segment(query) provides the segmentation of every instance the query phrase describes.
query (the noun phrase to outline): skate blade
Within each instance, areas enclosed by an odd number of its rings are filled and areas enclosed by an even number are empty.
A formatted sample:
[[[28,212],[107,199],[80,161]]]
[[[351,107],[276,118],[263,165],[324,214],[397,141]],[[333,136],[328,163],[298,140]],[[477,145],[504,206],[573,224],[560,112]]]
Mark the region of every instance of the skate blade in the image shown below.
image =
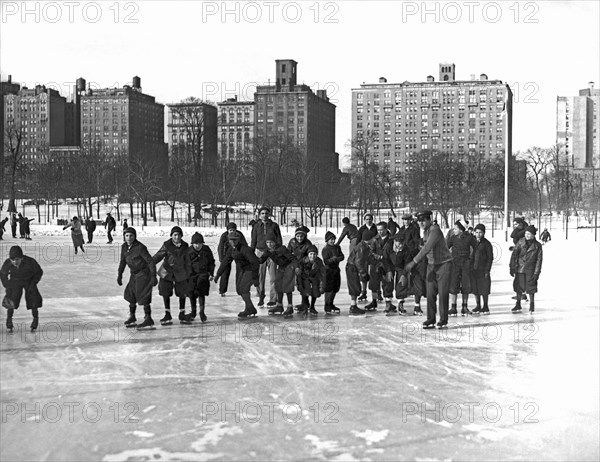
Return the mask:
[[[130,324],[124,326],[127,328],[136,328],[138,327],[137,324],[133,323],[135,324]]]
[[[388,317],[395,316],[398,314],[394,312],[395,313],[388,313],[384,314]]]
[[[137,326],[137,331],[154,330],[156,330],[156,327],[154,326],[148,326],[140,327],[142,326]]]
[[[167,321],[169,322],[162,322],[160,323],[162,327],[163,326],[168,326],[173,325],[173,322],[171,321]]]

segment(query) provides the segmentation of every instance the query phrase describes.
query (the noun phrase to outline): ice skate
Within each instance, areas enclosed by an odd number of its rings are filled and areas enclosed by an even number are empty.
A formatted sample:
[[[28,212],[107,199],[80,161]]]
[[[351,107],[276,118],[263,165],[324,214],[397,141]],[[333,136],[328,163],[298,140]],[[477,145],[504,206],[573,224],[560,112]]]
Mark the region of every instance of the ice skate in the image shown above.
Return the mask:
[[[188,321],[188,323],[192,323],[196,316],[196,311],[197,310],[193,309],[192,310],[189,314],[185,315],[186,321]]]
[[[399,314],[402,315],[406,315],[407,313],[407,312],[404,308],[402,304],[399,304],[398,309]]]
[[[338,314],[339,316],[340,312],[340,309],[334,305],[332,304],[327,307],[325,307],[325,311],[327,315]]]
[[[270,315],[283,314],[284,310],[283,306],[282,305],[278,305],[274,307],[273,307],[268,310],[268,314]]]
[[[283,317],[285,318],[289,318],[293,317],[294,309],[292,305],[289,305],[283,313]]]
[[[242,320],[250,318],[256,317],[257,311],[253,306],[249,307],[246,307],[244,311],[238,313],[238,319]]]
[[[220,293],[221,298],[222,297],[225,297],[227,295],[224,293]]]
[[[359,297],[356,299],[361,302],[363,301],[366,301],[368,298],[366,292],[362,292],[364,293],[361,293]]]
[[[351,305],[350,307],[349,314],[353,316],[356,315],[364,315],[366,312],[355,305]]]
[[[34,317],[32,322],[30,326],[31,332],[34,333],[35,333],[38,327],[38,318],[36,317]]]
[[[511,311],[513,313],[520,313],[522,312],[522,308],[520,303],[517,303],[513,308]]]
[[[480,306],[479,305],[477,306],[472,310],[472,314],[477,314],[477,315],[481,314],[482,310]]]
[[[275,302],[270,302],[272,301],[268,302],[266,306],[270,309],[273,308],[277,306],[277,303]]]
[[[458,313],[457,310],[458,309],[454,306],[448,311],[448,315],[450,316],[454,316],[456,317]]]
[[[264,308],[264,297],[265,296],[261,295],[259,297],[258,305],[257,303],[258,308]]]
[[[146,315],[142,323],[136,326],[138,330],[155,330],[154,323],[150,315]]]
[[[319,315],[318,314],[317,310],[313,307],[311,307],[309,311],[311,317],[315,317]]]
[[[447,327],[448,323],[446,322],[448,321],[439,321],[437,324],[437,328],[440,329],[448,328]]]
[[[8,333],[13,333],[14,326],[13,325],[12,318],[8,318],[7,317],[6,326]]]
[[[382,296],[381,291],[378,291],[377,297],[377,301],[379,302],[383,302],[384,300]]]
[[[166,311],[165,315],[160,321],[160,323],[162,326],[171,325],[173,324],[172,319],[170,312]]]
[[[434,329],[435,327],[435,321],[425,321],[422,325],[423,329]]]
[[[489,315],[490,313],[489,307],[485,306],[484,306],[481,311],[481,314],[484,315]]]
[[[413,315],[416,316],[422,316],[423,314],[423,312],[419,306],[418,306],[414,308]]]
[[[472,315],[472,312],[468,309],[466,305],[463,305],[461,311],[461,316],[465,316]]]
[[[397,313],[396,307],[389,301],[387,301],[385,306],[384,313],[388,316],[396,315]]]
[[[129,317],[124,323],[125,327],[127,328],[131,328],[136,327],[136,322],[137,320],[134,314],[132,312]]]
[[[374,298],[371,303],[367,304],[364,309],[366,310],[364,311],[376,311],[377,309],[377,302]]]
[[[201,310],[199,316],[202,323],[208,322],[207,321],[207,317],[204,312],[205,311]]]
[[[180,311],[179,314],[178,318],[180,322],[180,324],[184,324],[187,325],[191,324],[191,323],[190,319],[189,321],[184,311]]]
[[[535,312],[535,308],[533,303],[530,303],[529,312],[530,316],[531,315]]]

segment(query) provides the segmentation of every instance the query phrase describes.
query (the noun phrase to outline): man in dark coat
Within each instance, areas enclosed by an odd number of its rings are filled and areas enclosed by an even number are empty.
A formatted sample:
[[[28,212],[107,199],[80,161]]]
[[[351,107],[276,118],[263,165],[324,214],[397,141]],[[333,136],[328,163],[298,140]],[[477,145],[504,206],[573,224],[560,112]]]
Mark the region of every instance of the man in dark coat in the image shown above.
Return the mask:
[[[225,270],[226,265],[231,264],[234,260],[236,264],[236,290],[245,303],[245,308],[243,312],[238,313],[238,319],[244,319],[256,315],[257,311],[252,302],[250,294],[250,287],[258,283],[260,263],[253,250],[249,247],[241,242],[241,233],[236,231],[228,236],[231,248],[227,253],[218,270],[215,279],[216,283]]]
[[[33,333],[38,328],[38,310],[42,305],[43,299],[37,287],[37,285],[41,279],[43,272],[36,260],[23,254],[21,247],[17,246],[12,246],[9,251],[9,258],[5,261],[0,269],[0,279],[6,291],[2,304],[7,310],[7,318],[6,327],[12,333],[13,325],[12,320],[14,312],[19,306],[23,291],[25,292],[26,308],[31,311],[33,319],[30,329]]]
[[[398,223],[395,222],[392,217],[389,217],[387,225],[388,232],[389,232],[391,237],[393,238],[395,235],[398,229],[399,228]]]
[[[88,244],[92,243],[93,239],[93,234],[95,230],[97,225],[94,219],[88,216],[85,221],[85,228],[87,232],[88,242],[87,241]]]
[[[206,322],[207,318],[205,314],[205,298],[209,295],[210,283],[214,279],[215,262],[213,254],[210,248],[204,244],[204,238],[201,233],[196,232],[192,237],[192,244],[188,250],[188,254],[191,266],[191,274],[189,286],[190,293],[189,294],[191,305],[191,313],[185,316],[184,323],[191,323],[196,317],[196,306],[197,300],[199,305],[199,314],[201,322]]]
[[[6,224],[8,220],[8,216],[1,221],[0,222],[0,240],[3,240],[3,235],[6,230],[5,229],[5,224]]]
[[[325,265],[325,305],[324,309],[326,314],[336,313],[340,314],[340,309],[334,305],[334,299],[341,286],[341,274],[339,265],[345,258],[340,246],[336,244],[336,237],[332,232],[328,231],[325,236],[326,244],[322,250],[322,258]]]
[[[17,221],[19,226],[19,237],[21,238],[25,238],[25,217],[20,213],[18,213],[18,217]]]
[[[373,215],[370,213],[366,213],[363,218],[365,223],[358,229],[356,244],[360,243],[363,239],[363,235],[367,230],[371,232],[374,236],[377,235],[377,226],[373,222]],[[362,290],[360,296],[358,297],[358,301],[366,301],[368,297],[367,296],[367,281],[361,281]]]
[[[266,240],[265,238],[268,233],[273,233],[277,240],[278,245],[282,245],[282,238],[279,225],[269,218],[271,213],[269,208],[263,206],[259,211],[259,219],[252,229],[251,238],[251,249],[258,255],[258,250],[262,251],[266,249]],[[277,294],[275,288],[275,276],[276,268],[274,263],[269,259],[260,265],[259,274],[259,288],[258,286],[259,298],[258,307],[264,307],[266,274],[268,269],[270,283],[270,299],[266,306],[270,308],[276,306]]]
[[[474,250],[472,256],[472,268],[471,289],[476,298],[477,307],[481,306],[481,297],[483,297],[483,304],[482,313],[489,313],[488,300],[491,289],[491,282],[490,273],[493,261],[493,249],[491,243],[484,237],[486,229],[483,224],[477,224],[474,229],[474,234],[476,241]]]
[[[386,267],[383,262],[384,256],[384,249],[388,246],[393,245],[393,240],[388,232],[386,222],[381,221],[376,226],[377,233],[369,242],[369,246],[371,251],[369,265],[369,281],[368,286],[372,293],[372,301],[364,309],[368,311],[376,310],[377,306],[377,302],[383,287],[383,295],[386,301],[386,308],[390,308],[393,291],[393,280],[388,280],[387,275]]]
[[[159,283],[156,277],[156,270],[154,262],[148,251],[146,246],[137,240],[137,234],[135,228],[129,227],[124,230],[124,237],[125,241],[121,247],[121,256],[118,271],[117,284],[122,287],[123,273],[127,265],[130,271],[130,278],[124,292],[124,299],[129,303],[130,315],[128,319],[124,323],[127,328],[136,327],[140,329],[151,328],[154,324],[151,315],[151,305],[153,287]],[[140,324],[136,326],[136,304],[144,307],[144,321]]]
[[[403,225],[398,231],[404,231],[405,235],[405,243],[409,249],[414,250],[419,248],[420,234],[420,230],[418,224],[414,222],[412,214],[404,214],[402,217]]]
[[[537,284],[541,272],[543,256],[542,245],[534,238],[537,230],[532,224],[525,229],[525,235],[515,246],[511,256],[510,267],[510,275],[514,277],[513,287],[517,295],[517,301],[515,306],[512,310],[513,313],[521,312],[521,294],[526,292],[530,298],[530,313],[534,313],[534,298],[537,291]]]
[[[229,236],[233,233],[237,231],[237,224],[232,222],[227,225],[226,231],[221,236],[218,244],[217,251],[220,263],[223,261],[227,252],[231,247],[229,240]],[[231,271],[231,262],[225,269],[220,279],[219,288],[219,294],[224,297],[228,288],[228,283]],[[240,231],[240,240],[244,245],[248,244],[243,234]]]
[[[171,239],[165,241],[157,253],[153,256],[153,260],[156,265],[164,259],[163,263],[159,269],[158,274],[160,278],[159,285],[159,293],[163,298],[165,310],[165,315],[160,321],[162,325],[172,325],[172,317],[170,311],[170,299],[174,291],[179,300],[179,318],[180,322],[185,323],[185,301],[188,294],[188,283],[191,273],[191,265],[188,253],[188,244],[182,240],[183,232],[179,226],[174,226],[170,233]]]
[[[468,307],[468,298],[471,291],[471,255],[476,243],[475,238],[466,230],[466,226],[458,219],[454,225],[452,233],[447,240],[447,245],[451,252],[453,261],[452,266],[450,286],[450,297],[451,307],[448,314],[450,315],[457,316],[457,295],[460,291],[462,295],[462,304],[461,315],[467,315],[471,313]],[[481,306],[477,305],[473,312],[478,313],[482,312]]]
[[[509,247],[509,251],[513,251],[517,243],[524,237],[525,233],[525,229],[528,225],[524,218],[520,217],[516,217],[513,221],[513,230],[510,236],[513,240],[514,245]],[[527,301],[527,297],[526,293],[522,293],[522,300]],[[518,298],[515,295],[513,298],[514,299]]]
[[[111,234],[116,228],[116,222],[114,218],[111,214],[110,211],[107,215],[105,222],[104,220],[104,225],[105,229],[107,229],[108,244],[112,243],[113,241],[112,234]]]
[[[424,329],[434,328],[436,319],[436,304],[439,293],[439,306],[440,320],[437,324],[437,328],[445,328],[448,323],[448,311],[450,280],[452,257],[448,248],[442,232],[438,225],[432,223],[432,212],[427,210],[420,212],[417,216],[417,220],[424,233],[424,246],[408,265],[404,268],[409,271],[423,259],[427,257],[428,263],[426,281],[427,305],[427,319],[423,324]]]
[[[16,213],[13,212],[11,216],[11,229],[12,237],[15,238],[17,237],[16,234],[17,227],[18,221]]]
[[[341,220],[344,225],[342,232],[336,242],[336,245],[340,245],[346,235],[349,241],[349,253],[353,250],[357,243],[358,232],[358,228],[354,224],[350,223],[349,217],[345,217]]]

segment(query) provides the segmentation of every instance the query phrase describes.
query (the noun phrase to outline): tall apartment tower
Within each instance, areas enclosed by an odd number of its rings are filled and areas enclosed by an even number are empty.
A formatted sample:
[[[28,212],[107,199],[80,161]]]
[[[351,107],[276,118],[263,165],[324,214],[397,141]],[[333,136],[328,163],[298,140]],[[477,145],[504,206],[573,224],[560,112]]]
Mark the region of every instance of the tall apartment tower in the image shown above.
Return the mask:
[[[217,104],[218,113],[219,117],[217,130],[218,146],[218,156],[219,160],[240,160],[250,154],[255,134],[255,101],[239,101],[234,97]]]
[[[503,157],[505,153],[512,154],[512,92],[508,85],[499,80],[489,80],[486,74],[480,74],[478,81],[473,75],[471,80],[455,80],[455,64],[441,63],[439,67],[439,82],[431,75],[421,82],[388,83],[385,77],[380,78],[378,83],[364,84],[352,90],[352,139],[369,134],[373,139],[371,161],[385,167],[393,168],[395,172],[407,172],[413,169],[421,151],[436,151],[449,153],[460,160],[472,155],[482,158]],[[358,160],[352,158],[352,165]]]
[[[317,90],[316,93],[307,85],[297,83],[297,62],[291,59],[277,59],[276,64],[276,79],[274,85],[268,85],[258,86],[254,96],[255,107],[256,137],[280,136],[288,138],[299,147],[309,163],[321,165],[325,168],[334,169],[336,161],[335,146],[335,114],[336,106],[330,102],[325,90]]]
[[[183,102],[168,105],[168,134],[169,156],[173,156],[179,150],[183,150],[185,154],[201,154],[201,164],[209,166],[217,163],[217,107],[192,98]]]
[[[66,98],[62,97],[56,90],[47,88],[38,84],[35,88],[30,89],[26,87],[21,88],[16,94],[9,94],[4,96],[4,142],[12,130],[19,130],[22,134],[21,144],[24,161],[40,159],[47,155],[51,146],[60,146],[65,145],[66,135],[66,117],[67,105]]]
[[[600,131],[600,120],[598,116],[598,111],[600,100],[600,90],[593,87],[595,82],[589,82],[588,88],[580,90],[578,96],[557,96],[557,144],[561,146],[572,167],[577,168],[600,168],[600,158],[598,140],[598,135]]]
[[[141,86],[141,79],[137,76],[133,78],[132,85],[126,85],[121,88],[89,89],[83,92],[78,85],[76,98],[80,100],[81,126],[81,144],[83,151],[97,145],[106,152],[115,156],[127,156],[130,160],[135,156],[146,158],[154,156],[162,161],[166,160],[166,146],[164,142],[164,105],[157,103],[154,97],[143,93]]]

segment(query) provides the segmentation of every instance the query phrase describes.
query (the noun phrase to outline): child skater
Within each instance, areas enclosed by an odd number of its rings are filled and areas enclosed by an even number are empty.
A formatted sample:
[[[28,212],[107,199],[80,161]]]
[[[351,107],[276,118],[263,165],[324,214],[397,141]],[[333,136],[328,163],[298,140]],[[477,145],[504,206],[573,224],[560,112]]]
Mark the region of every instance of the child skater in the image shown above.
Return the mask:
[[[325,305],[324,309],[326,314],[340,313],[340,309],[334,305],[334,300],[337,293],[340,289],[341,284],[341,280],[339,264],[345,257],[340,246],[336,244],[336,237],[334,233],[328,231],[325,236],[326,245],[322,251],[322,258],[325,265]]]
[[[130,278],[124,292],[124,299],[129,302],[130,316],[124,323],[127,328],[137,327],[139,329],[154,329],[154,322],[151,316],[151,303],[153,287],[157,285],[156,270],[154,262],[145,245],[138,241],[136,231],[133,227],[129,227],[124,230],[124,242],[121,247],[121,256],[118,271],[117,284],[122,287],[122,279],[124,270],[127,265],[130,271]],[[144,307],[144,320],[140,325],[136,324],[136,304]]]
[[[308,247],[307,256],[300,261],[299,265],[301,286],[300,291],[306,297],[310,297],[310,310],[304,309],[301,312],[305,317],[309,311],[311,316],[318,316],[315,306],[316,301],[325,291],[325,266],[323,262],[318,256],[318,249],[314,246]]]
[[[189,286],[190,293],[189,296],[191,304],[191,313],[185,315],[184,323],[190,323],[196,318],[196,302],[198,301],[200,321],[204,323],[208,320],[205,314],[205,297],[209,295],[210,282],[214,280],[215,260],[212,251],[204,242],[203,235],[197,232],[192,236],[191,247],[187,250],[191,265],[191,276]]]
[[[13,333],[13,325],[12,320],[14,312],[19,306],[23,291],[25,292],[25,298],[27,310],[31,310],[33,320],[30,326],[31,332],[35,332],[38,326],[38,309],[42,307],[42,297],[37,287],[37,285],[41,279],[43,272],[36,260],[24,254],[20,246],[12,246],[9,251],[9,258],[5,261],[0,269],[0,279],[6,291],[2,304],[7,310],[7,319],[6,326],[9,332]]]
[[[510,275],[514,276],[513,287],[517,295],[515,308],[511,309],[513,313],[521,313],[521,300],[523,292],[529,294],[530,302],[529,313],[533,314],[535,310],[535,306],[534,299],[537,292],[537,283],[541,272],[543,256],[542,245],[536,240],[535,236],[537,229],[532,225],[526,227],[524,237],[520,239],[514,247],[510,263]]]

